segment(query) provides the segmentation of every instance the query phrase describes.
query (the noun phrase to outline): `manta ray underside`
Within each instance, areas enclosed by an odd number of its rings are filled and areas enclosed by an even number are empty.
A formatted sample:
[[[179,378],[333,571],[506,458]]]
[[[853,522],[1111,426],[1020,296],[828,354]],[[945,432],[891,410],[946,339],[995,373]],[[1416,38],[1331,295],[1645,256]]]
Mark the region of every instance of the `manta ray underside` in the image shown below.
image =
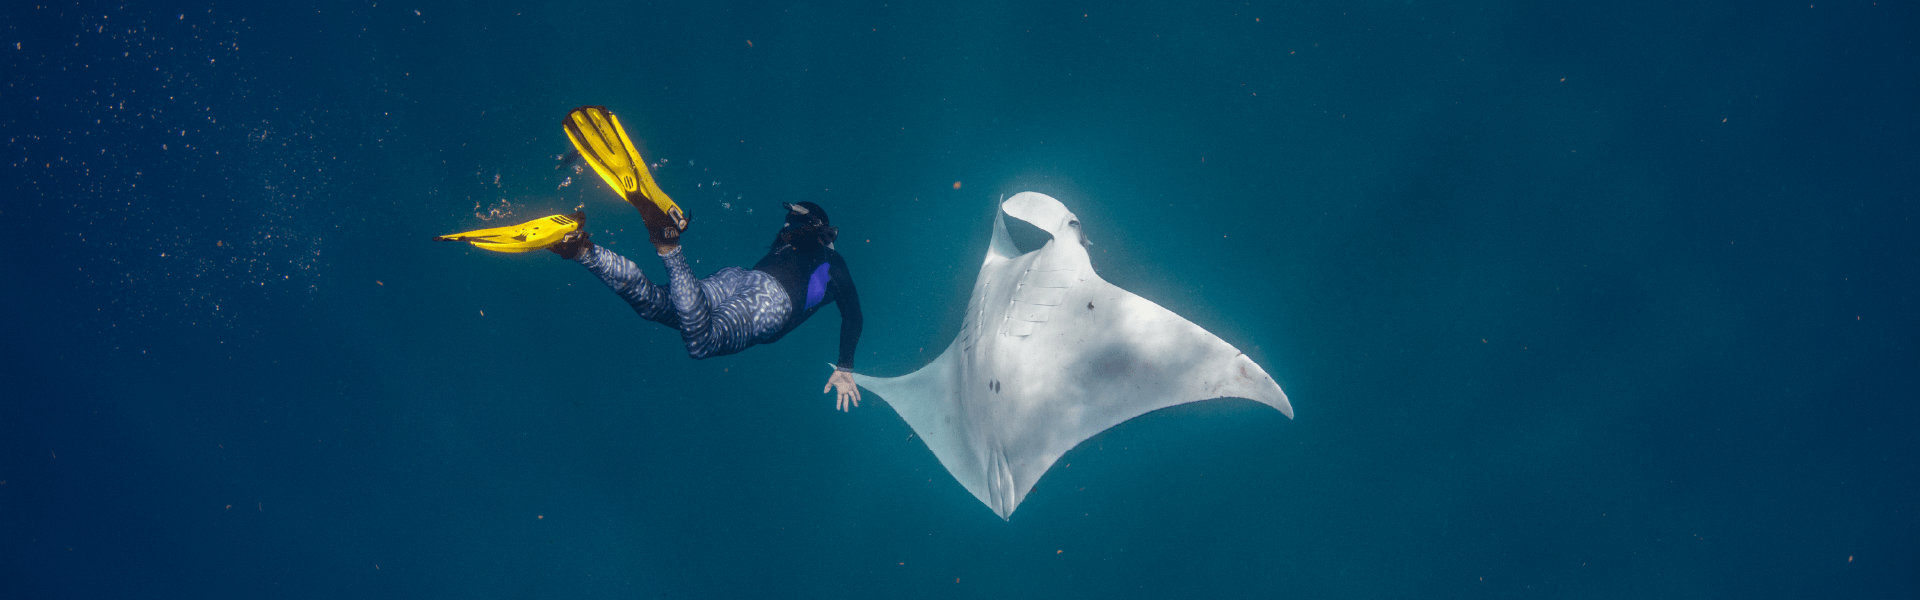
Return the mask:
[[[1002,518],[1006,520],[1057,458],[1091,436],[1142,414],[1183,403],[1230,397],[1246,398],[1271,406],[1290,418],[1294,415],[1285,393],[1265,371],[1228,343],[1157,304],[1108,283],[1093,271],[1078,218],[1052,197],[1028,191],[1005,200],[997,211],[990,246],[969,299],[960,334],[935,361],[911,374],[889,378],[859,376],[856,381],[890,403],[959,482]],[[1026,221],[1053,236],[1041,249],[1021,255],[1014,247],[1003,219],[1007,215]]]

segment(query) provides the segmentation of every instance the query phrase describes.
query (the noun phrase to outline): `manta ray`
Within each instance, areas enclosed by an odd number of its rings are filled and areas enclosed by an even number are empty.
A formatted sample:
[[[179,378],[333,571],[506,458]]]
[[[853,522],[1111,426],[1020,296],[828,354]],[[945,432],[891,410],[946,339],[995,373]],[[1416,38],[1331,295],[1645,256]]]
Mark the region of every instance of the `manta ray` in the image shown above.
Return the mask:
[[[1153,302],[1108,283],[1093,270],[1079,219],[1054,197],[1026,191],[1002,201],[995,217],[990,245],[969,298],[960,333],[939,357],[918,371],[899,377],[856,376],[857,382],[890,404],[963,486],[1004,520],[1010,516],[1045,472],[1067,451],[1098,433],[1148,412],[1189,402],[1234,397],[1254,400],[1294,417],[1287,395],[1261,367],[1225,341]],[[1041,249],[1020,254],[1006,228],[1006,215],[1028,222],[1052,236]]]

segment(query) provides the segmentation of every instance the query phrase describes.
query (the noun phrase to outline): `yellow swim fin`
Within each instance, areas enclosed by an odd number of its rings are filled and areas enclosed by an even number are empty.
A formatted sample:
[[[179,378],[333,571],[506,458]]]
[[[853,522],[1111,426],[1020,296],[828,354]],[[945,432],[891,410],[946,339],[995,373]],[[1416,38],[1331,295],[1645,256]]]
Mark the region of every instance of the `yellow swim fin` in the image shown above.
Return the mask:
[[[544,249],[561,241],[566,234],[581,228],[586,217],[583,212],[576,212],[571,215],[552,215],[515,225],[470,231],[434,237],[433,241],[465,241],[479,248],[497,252],[518,253]]]
[[[655,182],[645,161],[625,132],[618,119],[605,106],[584,106],[571,110],[563,120],[563,128],[574,146],[594,171],[628,202],[640,210],[653,237],[675,241],[690,223],[689,218]]]

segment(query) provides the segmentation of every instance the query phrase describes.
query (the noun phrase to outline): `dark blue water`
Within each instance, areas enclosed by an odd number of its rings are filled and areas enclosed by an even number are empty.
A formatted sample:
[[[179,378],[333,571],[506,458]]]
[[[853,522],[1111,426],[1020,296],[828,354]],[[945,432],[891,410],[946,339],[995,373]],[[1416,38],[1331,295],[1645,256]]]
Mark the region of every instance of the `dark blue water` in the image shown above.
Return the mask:
[[[1920,593],[1920,408],[1916,408],[1917,10],[1911,3],[1399,2],[1356,3],[512,4],[353,2],[298,9],[219,5],[8,4],[0,10],[4,347],[0,359],[0,594],[8,598],[1449,597],[1912,597]],[[831,210],[867,308],[862,371],[903,374],[931,360],[956,333],[999,196],[1030,189],[1056,196],[1084,220],[1103,277],[1178,312],[1244,350],[1286,387],[1298,419],[1241,399],[1190,404],[1124,423],[1067,454],[1006,523],[964,491],[882,400],[841,415],[819,391],[835,353],[836,317],[828,313],[776,345],[695,363],[672,332],[641,320],[586,272],[547,253],[500,256],[427,237],[585,207],[597,242],[651,264],[639,217],[588,176],[560,188],[561,114],[584,103],[612,106],[660,165],[661,184],[695,216],[686,247],[701,273],[755,261],[777,225],[780,201],[815,200]]]

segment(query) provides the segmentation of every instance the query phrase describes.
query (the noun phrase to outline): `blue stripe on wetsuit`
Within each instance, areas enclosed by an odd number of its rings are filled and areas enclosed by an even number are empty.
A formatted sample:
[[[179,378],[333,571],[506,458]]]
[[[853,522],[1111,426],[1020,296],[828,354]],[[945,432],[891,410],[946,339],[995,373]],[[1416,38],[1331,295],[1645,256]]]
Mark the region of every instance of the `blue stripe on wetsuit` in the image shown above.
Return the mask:
[[[828,263],[822,263],[814,270],[809,279],[805,305],[803,310],[811,310],[823,299],[830,279]]]

